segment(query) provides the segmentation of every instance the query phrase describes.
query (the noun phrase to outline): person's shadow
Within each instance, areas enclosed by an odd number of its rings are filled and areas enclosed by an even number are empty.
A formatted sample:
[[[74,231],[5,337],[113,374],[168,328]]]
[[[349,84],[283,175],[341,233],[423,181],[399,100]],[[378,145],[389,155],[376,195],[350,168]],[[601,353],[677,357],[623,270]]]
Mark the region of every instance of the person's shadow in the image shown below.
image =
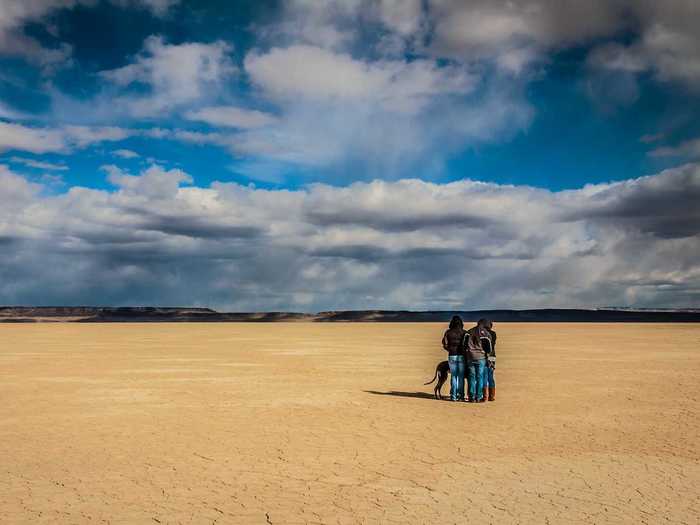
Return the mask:
[[[427,399],[436,400],[435,396],[432,394],[424,392],[414,392],[392,391],[382,392],[380,391],[368,390],[363,391],[374,395],[391,396]]]

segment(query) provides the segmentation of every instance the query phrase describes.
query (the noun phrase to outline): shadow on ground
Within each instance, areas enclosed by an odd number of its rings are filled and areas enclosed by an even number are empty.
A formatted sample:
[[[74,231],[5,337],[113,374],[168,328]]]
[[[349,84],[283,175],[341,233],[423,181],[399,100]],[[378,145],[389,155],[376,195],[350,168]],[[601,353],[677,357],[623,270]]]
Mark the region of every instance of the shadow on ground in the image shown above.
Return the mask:
[[[403,397],[427,399],[434,400],[436,399],[434,395],[430,393],[424,392],[414,392],[394,391],[380,392],[382,391],[365,390],[365,392],[376,395],[391,396]]]

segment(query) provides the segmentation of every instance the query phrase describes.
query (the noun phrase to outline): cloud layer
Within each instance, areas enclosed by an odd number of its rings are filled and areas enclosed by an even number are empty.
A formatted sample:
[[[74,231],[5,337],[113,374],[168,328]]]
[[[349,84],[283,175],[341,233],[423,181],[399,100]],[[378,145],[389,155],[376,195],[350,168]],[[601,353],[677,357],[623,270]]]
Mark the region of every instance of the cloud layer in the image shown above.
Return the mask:
[[[217,182],[206,188],[191,186],[188,173],[152,166],[136,176],[113,166],[104,167],[117,191],[111,192],[74,187],[62,195],[47,195],[41,185],[32,183],[3,167],[0,171],[0,239],[7,255],[0,262],[0,296],[6,304],[141,304],[145,303],[210,305],[229,310],[319,310],[331,308],[450,308],[632,305],[639,306],[695,306],[700,292],[700,212],[695,205],[700,197],[700,166],[688,165],[650,177],[556,193],[533,188],[495,185],[469,181],[441,185],[415,180],[359,182],[343,188],[318,184],[299,191],[265,190]]]

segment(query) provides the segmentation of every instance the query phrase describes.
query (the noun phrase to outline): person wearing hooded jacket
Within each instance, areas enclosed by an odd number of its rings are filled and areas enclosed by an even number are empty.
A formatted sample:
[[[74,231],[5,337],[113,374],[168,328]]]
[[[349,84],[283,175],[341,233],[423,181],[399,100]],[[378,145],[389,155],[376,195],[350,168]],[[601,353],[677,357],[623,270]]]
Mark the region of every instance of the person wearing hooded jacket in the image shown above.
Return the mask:
[[[485,389],[484,397],[487,397],[486,391],[488,394],[488,401],[495,401],[496,389],[495,377],[496,357],[496,344],[497,336],[495,330],[494,332],[492,323],[489,319],[484,326],[490,335],[490,339],[482,339],[482,345],[485,345],[485,350],[487,355],[486,364],[484,371],[485,374],[483,384]]]
[[[486,365],[488,356],[493,349],[493,345],[490,332],[487,327],[492,324],[486,319],[480,319],[475,327],[472,328],[465,333],[463,345],[467,356],[467,363],[469,394],[469,402],[484,402],[489,398],[488,387],[485,381],[487,377]]]

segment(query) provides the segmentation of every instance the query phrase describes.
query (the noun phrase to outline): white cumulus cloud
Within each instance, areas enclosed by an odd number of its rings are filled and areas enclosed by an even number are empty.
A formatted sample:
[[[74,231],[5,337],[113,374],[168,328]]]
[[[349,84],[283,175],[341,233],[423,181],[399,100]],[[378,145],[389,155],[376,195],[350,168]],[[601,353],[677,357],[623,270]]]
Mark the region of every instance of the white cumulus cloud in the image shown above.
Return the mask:
[[[347,54],[335,53],[318,47],[299,45],[286,48],[275,48],[266,53],[253,52],[246,56],[245,67],[254,82],[273,96],[287,99],[300,96],[312,99],[342,99],[378,101],[389,109],[413,111],[431,97],[439,95],[468,93],[474,89],[477,78],[463,68],[451,66],[438,67],[433,61],[417,60],[412,62],[388,60],[369,62],[358,60]]]
[[[205,98],[220,87],[221,83],[237,72],[230,56],[231,46],[223,41],[219,41],[209,44],[198,43],[168,44],[160,36],[150,36],[144,43],[143,49],[132,62],[122,67],[100,72],[101,77],[119,87],[126,87],[132,84],[143,84],[151,90],[146,96],[121,95],[112,103],[125,107],[133,116],[152,116]]]

